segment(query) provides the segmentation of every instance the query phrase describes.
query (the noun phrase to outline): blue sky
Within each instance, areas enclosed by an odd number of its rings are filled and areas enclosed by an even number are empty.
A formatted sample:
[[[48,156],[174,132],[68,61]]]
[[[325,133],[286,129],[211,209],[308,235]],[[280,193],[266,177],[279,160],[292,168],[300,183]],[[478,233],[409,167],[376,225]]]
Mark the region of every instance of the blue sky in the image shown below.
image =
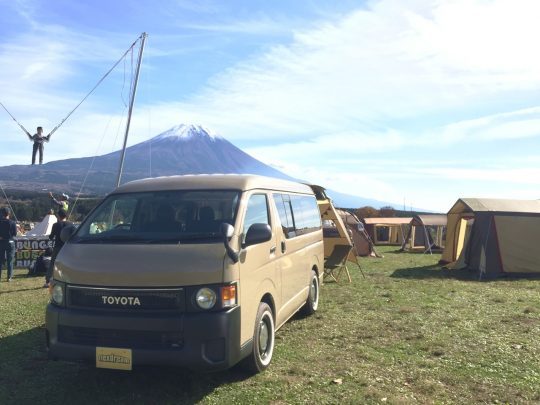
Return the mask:
[[[129,144],[140,142],[181,123],[197,123],[212,129],[257,158],[292,175],[341,192],[433,210],[447,211],[458,197],[540,198],[540,54],[537,50],[540,33],[540,5],[537,1],[479,0],[430,1],[423,0],[337,1],[158,1],[84,1],[0,0],[0,99],[31,132],[39,124],[48,131],[62,119],[143,31],[149,33]],[[128,57],[55,135],[46,148],[46,161],[106,153],[119,148],[132,63]],[[7,115],[0,110],[1,165],[28,163],[32,145]]]

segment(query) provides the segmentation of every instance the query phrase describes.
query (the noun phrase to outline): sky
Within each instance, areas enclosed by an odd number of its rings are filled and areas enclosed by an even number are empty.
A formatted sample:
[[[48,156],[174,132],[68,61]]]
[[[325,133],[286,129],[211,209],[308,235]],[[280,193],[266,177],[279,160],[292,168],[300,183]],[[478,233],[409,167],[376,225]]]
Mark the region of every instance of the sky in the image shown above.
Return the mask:
[[[0,100],[32,134],[39,124],[48,132],[65,117],[143,32],[148,33],[128,144],[137,144],[181,123],[204,125],[258,159],[291,175],[344,193],[393,202],[396,208],[418,207],[445,213],[459,197],[540,199],[540,53],[537,46],[540,35],[540,2],[533,0],[394,0],[329,2],[325,0],[268,1],[252,0],[77,1],[65,0],[0,0]],[[45,161],[108,153],[122,146],[128,95],[137,53],[137,46],[59,129],[46,146]],[[0,109],[0,165],[29,164],[32,145],[7,113]]]

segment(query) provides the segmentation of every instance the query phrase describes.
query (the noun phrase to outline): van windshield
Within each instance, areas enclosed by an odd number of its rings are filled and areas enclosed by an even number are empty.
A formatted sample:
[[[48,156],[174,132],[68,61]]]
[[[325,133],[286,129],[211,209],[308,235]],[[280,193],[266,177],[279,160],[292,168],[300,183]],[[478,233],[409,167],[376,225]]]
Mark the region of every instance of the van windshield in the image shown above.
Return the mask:
[[[117,194],[109,196],[86,218],[70,241],[76,243],[207,243],[220,242],[222,238],[220,228],[222,223],[234,224],[240,195],[240,191],[218,190],[182,190],[178,191],[165,191]]]

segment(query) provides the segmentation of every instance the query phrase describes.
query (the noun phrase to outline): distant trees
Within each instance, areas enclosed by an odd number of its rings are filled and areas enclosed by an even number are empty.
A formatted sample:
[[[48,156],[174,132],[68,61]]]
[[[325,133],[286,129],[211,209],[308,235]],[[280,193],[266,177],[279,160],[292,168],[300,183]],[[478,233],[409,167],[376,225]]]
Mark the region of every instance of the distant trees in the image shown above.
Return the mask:
[[[361,218],[379,217],[379,211],[373,207],[369,206],[364,206],[366,207],[359,208],[354,211],[355,214],[358,218],[363,219]]]
[[[361,219],[365,218],[382,217],[393,217],[398,216],[399,212],[394,209],[393,207],[389,206],[382,207],[379,209],[370,206],[366,206],[353,210],[356,216]]]
[[[393,207],[389,206],[384,206],[379,209],[379,216],[382,217],[395,217],[396,215],[396,211]]]
[[[50,211],[54,207],[48,194],[42,193],[12,190],[13,191],[6,191],[6,193],[17,220],[35,222],[41,221]],[[72,210],[70,218],[71,221],[81,221],[97,204],[102,198],[93,197],[91,198],[80,198],[75,206],[75,199],[70,200],[70,210]],[[0,206],[7,206],[8,204],[5,198],[0,198]]]

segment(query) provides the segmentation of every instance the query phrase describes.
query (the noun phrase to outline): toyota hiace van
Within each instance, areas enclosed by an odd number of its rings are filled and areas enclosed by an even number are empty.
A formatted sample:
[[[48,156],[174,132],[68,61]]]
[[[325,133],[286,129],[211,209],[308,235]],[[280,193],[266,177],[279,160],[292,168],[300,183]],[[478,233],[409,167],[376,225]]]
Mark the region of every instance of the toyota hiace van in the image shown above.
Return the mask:
[[[226,369],[241,361],[254,373],[264,370],[272,359],[275,332],[300,309],[309,315],[318,309],[320,283],[323,275],[323,246],[320,214],[311,187],[294,182],[251,175],[187,175],[138,180],[121,186],[105,198],[76,229],[68,227],[62,236],[66,242],[55,261],[50,303],[46,311],[47,346],[50,358],[91,362],[102,368],[129,369],[139,364],[174,365],[201,370]]]

